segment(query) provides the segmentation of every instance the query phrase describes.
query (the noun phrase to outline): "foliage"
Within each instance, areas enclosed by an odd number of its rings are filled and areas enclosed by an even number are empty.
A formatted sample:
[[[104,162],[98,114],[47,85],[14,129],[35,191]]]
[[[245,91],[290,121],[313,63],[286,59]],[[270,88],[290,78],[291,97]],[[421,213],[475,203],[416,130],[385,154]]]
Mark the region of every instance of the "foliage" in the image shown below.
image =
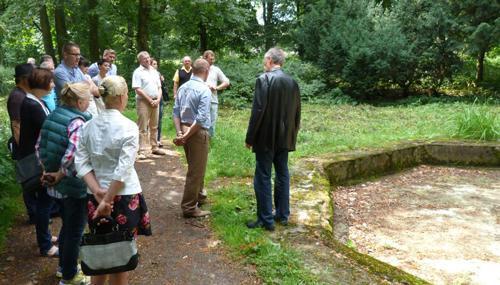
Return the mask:
[[[458,112],[455,118],[457,128],[454,133],[454,136],[467,139],[473,139],[491,141],[500,140],[500,116],[498,110],[492,110],[489,106],[474,103],[473,105],[463,107],[460,112]]]
[[[6,112],[3,109],[0,113],[0,221],[2,221],[0,224],[0,248],[2,247],[5,237],[13,219],[20,210],[21,208],[21,204],[19,199],[20,195],[20,190],[14,179],[15,175],[14,174],[13,162],[10,158],[6,145],[7,145],[7,141],[10,136],[10,129],[7,123],[8,121]],[[6,104],[3,98],[0,103]]]
[[[9,68],[2,65],[0,65],[0,97],[7,97],[9,93],[15,85],[14,76],[14,70],[13,68]]]
[[[217,64],[231,81],[231,87],[218,95],[223,105],[239,108],[248,107],[252,102],[255,83],[256,78],[263,72],[263,68],[262,61],[263,55],[251,58],[245,58],[238,56],[226,56],[219,60]],[[332,104],[343,103],[355,103],[355,101],[347,96],[338,88],[330,88],[320,70],[316,65],[302,61],[292,54],[289,54],[282,69],[289,74],[298,82],[301,92],[301,99],[308,102],[327,102]]]
[[[482,81],[484,54],[500,43],[500,18],[498,12],[500,9],[500,2],[487,0],[450,0],[451,5],[454,15],[461,25],[460,35],[463,41],[466,45],[466,49],[471,55],[475,56],[478,63],[476,73],[476,81]]]
[[[459,61],[457,54],[459,46],[452,36],[456,29],[456,25],[445,2],[403,0],[395,2],[390,10],[383,8],[379,1],[367,0],[357,0],[353,1],[336,1],[335,5],[327,1],[318,1],[304,18],[303,22],[298,31],[298,42],[304,46],[304,57],[320,66],[332,82],[340,80],[340,87],[362,97],[377,89],[391,88],[395,85],[407,91],[411,86],[417,84],[421,87],[436,89],[457,70]]]

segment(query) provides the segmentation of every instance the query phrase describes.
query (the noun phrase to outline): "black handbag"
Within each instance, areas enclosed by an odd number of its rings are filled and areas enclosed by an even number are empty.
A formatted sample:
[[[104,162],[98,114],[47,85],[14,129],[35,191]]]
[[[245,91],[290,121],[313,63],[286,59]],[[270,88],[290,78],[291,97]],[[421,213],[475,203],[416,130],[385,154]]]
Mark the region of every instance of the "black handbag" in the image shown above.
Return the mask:
[[[33,153],[21,159],[17,160],[15,165],[16,175],[16,180],[21,184],[23,191],[29,192],[33,192],[37,191],[42,188],[41,178],[42,174],[42,168],[37,157],[35,153]]]
[[[98,224],[101,219],[98,218],[91,222],[95,223],[93,232],[84,234],[82,240],[80,248],[81,269],[85,275],[91,276],[124,272],[133,270],[137,267],[139,255],[135,238],[133,233],[129,230],[120,230],[117,223],[110,217],[106,217],[107,223]],[[102,226],[111,228],[104,233],[98,228]]]

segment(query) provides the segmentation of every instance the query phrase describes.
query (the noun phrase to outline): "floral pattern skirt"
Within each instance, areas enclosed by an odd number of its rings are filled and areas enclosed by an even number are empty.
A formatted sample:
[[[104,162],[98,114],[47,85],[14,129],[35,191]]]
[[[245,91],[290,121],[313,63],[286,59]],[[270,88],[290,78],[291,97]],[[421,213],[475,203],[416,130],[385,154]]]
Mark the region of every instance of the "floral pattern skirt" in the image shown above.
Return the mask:
[[[111,215],[112,218],[117,222],[119,229],[123,230],[127,229],[133,232],[135,236],[142,235],[150,236],[152,234],[149,214],[145,200],[141,192],[137,194],[129,195],[116,195],[114,199],[113,209]],[[90,231],[93,231],[94,224],[90,222],[98,206],[98,203],[93,195],[89,194],[87,207],[88,209],[88,218]]]

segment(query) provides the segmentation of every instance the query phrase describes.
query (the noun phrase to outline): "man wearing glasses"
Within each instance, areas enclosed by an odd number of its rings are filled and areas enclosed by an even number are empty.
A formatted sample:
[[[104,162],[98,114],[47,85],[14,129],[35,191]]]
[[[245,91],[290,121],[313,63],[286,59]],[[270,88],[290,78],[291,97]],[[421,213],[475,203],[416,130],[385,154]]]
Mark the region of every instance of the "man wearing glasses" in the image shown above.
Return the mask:
[[[78,67],[78,63],[81,56],[80,51],[80,46],[72,42],[68,42],[63,47],[63,59],[54,72],[54,77],[56,96],[57,97],[56,101],[59,105],[59,99],[60,93],[66,83],[72,83],[84,81],[88,82],[91,88],[91,93],[96,97],[100,97],[98,89],[92,81],[86,79],[81,71]]]

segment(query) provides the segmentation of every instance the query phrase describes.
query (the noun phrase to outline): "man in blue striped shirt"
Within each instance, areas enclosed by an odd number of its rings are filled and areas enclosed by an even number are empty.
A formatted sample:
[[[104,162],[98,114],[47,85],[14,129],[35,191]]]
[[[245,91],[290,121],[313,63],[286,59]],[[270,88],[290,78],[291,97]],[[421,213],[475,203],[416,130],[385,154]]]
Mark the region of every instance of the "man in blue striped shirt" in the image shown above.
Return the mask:
[[[208,156],[209,138],[208,130],[211,126],[210,113],[210,108],[211,92],[205,83],[207,78],[210,65],[205,59],[197,59],[194,63],[192,68],[193,72],[192,78],[178,89],[173,110],[173,118],[177,134],[174,143],[178,146],[183,146],[185,152],[188,165],[188,169],[181,206],[185,218],[208,216],[211,212],[198,209],[203,202],[204,195],[202,194],[204,183],[204,178]]]

